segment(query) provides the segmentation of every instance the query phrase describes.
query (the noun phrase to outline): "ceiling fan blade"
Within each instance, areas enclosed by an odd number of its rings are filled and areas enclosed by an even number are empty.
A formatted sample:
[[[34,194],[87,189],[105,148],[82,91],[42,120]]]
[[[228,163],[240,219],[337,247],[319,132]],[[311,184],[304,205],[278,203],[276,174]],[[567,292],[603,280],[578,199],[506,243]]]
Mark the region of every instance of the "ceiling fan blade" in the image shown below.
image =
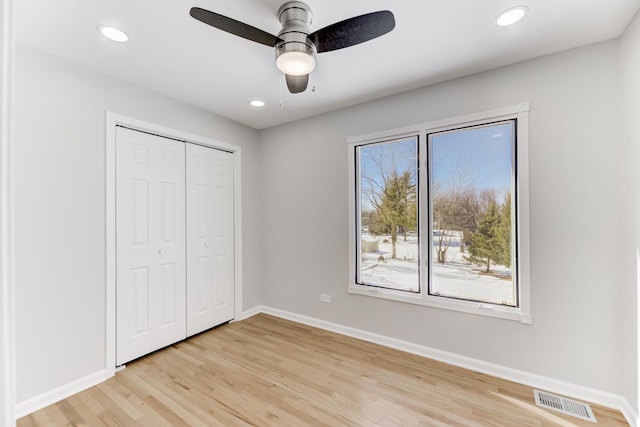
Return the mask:
[[[351,18],[328,26],[318,30],[307,37],[315,44],[318,53],[326,52],[341,49],[362,43],[373,39],[383,35],[394,29],[395,25],[394,15],[390,10],[374,12]]]
[[[309,76],[307,73],[306,75],[296,76],[289,75],[285,75],[287,86],[289,90],[292,94],[304,92],[306,90],[308,83]]]
[[[282,41],[278,37],[259,29],[244,23],[222,15],[197,7],[190,8],[190,15],[194,18],[204,23],[237,36],[259,43],[272,47],[276,45],[277,42]]]

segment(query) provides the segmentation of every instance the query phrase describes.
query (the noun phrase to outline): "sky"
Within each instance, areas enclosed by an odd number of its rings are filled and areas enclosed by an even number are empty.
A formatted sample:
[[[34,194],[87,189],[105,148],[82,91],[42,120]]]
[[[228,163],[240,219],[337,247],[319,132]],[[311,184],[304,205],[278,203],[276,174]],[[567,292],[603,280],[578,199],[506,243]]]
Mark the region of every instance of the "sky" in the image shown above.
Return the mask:
[[[385,174],[389,175],[391,171],[395,169],[397,174],[401,175],[404,171],[416,168],[417,148],[417,137],[411,137],[392,141],[391,143],[387,142],[372,144],[361,147],[360,157],[362,172],[363,176],[379,177],[381,168],[383,169]]]
[[[391,143],[381,143],[371,144],[359,147],[361,185],[360,194],[361,196],[362,210],[368,210],[373,208],[369,201],[369,195],[372,190],[380,194],[384,187],[382,183],[382,176],[389,176],[394,170],[398,176],[402,175],[405,171],[410,171],[413,177],[413,184],[416,184],[416,179],[418,144],[418,136],[398,140]]]
[[[462,176],[473,184],[478,190],[494,188],[498,190],[505,190],[510,187],[511,177],[511,159],[512,155],[511,140],[513,132],[513,122],[503,122],[495,125],[472,128],[462,131],[448,132],[433,134],[431,140],[432,166],[432,174],[434,181],[449,182],[456,176]]]
[[[514,133],[514,122],[507,121],[495,124],[432,134],[430,142],[431,146],[431,172],[434,182],[438,182],[444,188],[453,183],[468,185],[480,191],[487,189],[497,189],[498,193],[508,190],[511,184],[512,152],[511,138]],[[380,183],[382,174],[389,175],[394,169],[398,175],[409,169],[415,177],[418,145],[416,136],[389,142],[372,144],[359,147],[361,176],[371,178],[371,180],[362,179],[363,208],[367,210],[370,206],[366,199],[366,193],[373,181]]]

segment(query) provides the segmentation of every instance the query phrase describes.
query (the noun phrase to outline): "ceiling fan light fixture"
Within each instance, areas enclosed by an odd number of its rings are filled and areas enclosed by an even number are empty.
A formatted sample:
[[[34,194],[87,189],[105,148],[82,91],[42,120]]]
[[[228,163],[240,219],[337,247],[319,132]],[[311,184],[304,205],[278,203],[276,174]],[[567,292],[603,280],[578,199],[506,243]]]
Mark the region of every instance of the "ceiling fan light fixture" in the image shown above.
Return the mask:
[[[275,48],[276,67],[284,74],[288,90],[292,94],[304,92],[307,88],[310,74],[316,66],[316,54],[345,48],[369,41],[390,32],[395,26],[395,20],[392,12],[388,10],[372,12],[346,19],[312,32],[309,27],[313,18],[313,13],[307,4],[299,1],[288,1],[281,6],[278,12],[278,18],[282,27],[277,36],[232,18],[198,7],[191,7],[189,14],[195,19],[220,30],[257,43]]]
[[[117,28],[111,26],[105,25],[98,25],[98,32],[108,39],[116,42],[123,43],[128,41],[128,37],[125,32]]]
[[[278,69],[285,74],[293,76],[299,76],[308,74],[315,68],[316,62],[313,55],[305,52],[297,51],[290,51],[278,55],[276,63]]]
[[[496,24],[499,26],[509,26],[514,24],[518,22],[525,16],[529,9],[525,6],[517,6],[504,11],[499,14],[496,20]]]

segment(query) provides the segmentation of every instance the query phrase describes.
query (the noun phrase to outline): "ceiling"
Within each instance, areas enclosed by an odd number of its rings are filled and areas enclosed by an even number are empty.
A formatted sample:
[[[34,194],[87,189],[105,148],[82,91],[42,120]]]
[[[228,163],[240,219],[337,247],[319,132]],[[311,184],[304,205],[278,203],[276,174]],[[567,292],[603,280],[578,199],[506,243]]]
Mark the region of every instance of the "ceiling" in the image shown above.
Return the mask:
[[[580,46],[618,37],[640,7],[640,0],[306,0],[313,12],[312,32],[338,21],[373,11],[389,9],[395,14],[396,27],[391,33],[357,46],[318,55],[316,68],[311,74],[307,91],[299,94],[289,94],[281,74],[276,68],[273,48],[245,40],[208,26],[190,17],[189,10],[193,5],[234,18],[275,35],[281,29],[276,14],[282,0],[15,0],[16,38],[19,42],[190,104],[257,129],[265,128],[465,75]],[[530,10],[522,21],[510,27],[498,27],[494,21],[499,12],[517,5],[526,5]],[[99,24],[108,24],[124,29],[130,40],[123,45],[106,40],[95,30]],[[248,105],[254,97],[266,101],[266,106],[259,109]]]

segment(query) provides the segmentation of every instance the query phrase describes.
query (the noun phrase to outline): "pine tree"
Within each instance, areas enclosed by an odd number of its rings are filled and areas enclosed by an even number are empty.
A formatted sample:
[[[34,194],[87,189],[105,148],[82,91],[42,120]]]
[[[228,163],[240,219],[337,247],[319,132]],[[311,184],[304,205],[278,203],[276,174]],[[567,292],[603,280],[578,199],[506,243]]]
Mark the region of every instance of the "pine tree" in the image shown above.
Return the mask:
[[[504,258],[502,216],[501,210],[495,201],[490,201],[485,209],[480,216],[477,230],[472,234],[469,247],[469,255],[466,259],[473,263],[486,265],[485,273],[490,272],[491,262],[498,263],[502,263]]]
[[[500,224],[500,236],[501,252],[502,254],[499,259],[496,259],[496,262],[502,265],[509,267],[511,266],[511,205],[512,201],[510,191],[506,196],[500,210],[501,221]]]

